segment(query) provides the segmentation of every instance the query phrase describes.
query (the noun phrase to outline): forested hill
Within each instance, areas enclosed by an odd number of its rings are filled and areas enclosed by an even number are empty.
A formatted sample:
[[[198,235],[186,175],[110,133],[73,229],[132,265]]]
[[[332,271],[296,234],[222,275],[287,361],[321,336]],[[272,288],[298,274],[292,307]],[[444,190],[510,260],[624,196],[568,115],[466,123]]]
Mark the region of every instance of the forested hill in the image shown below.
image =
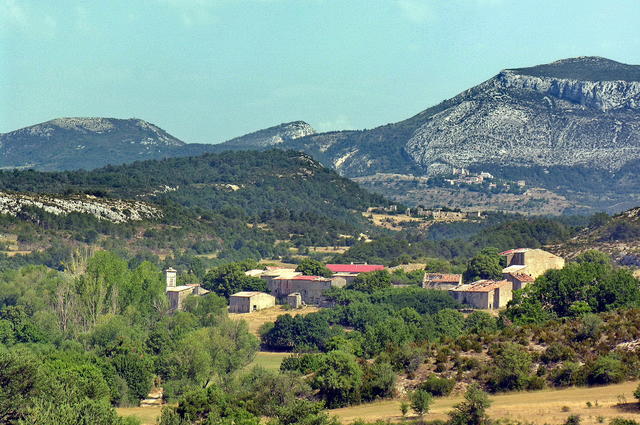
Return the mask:
[[[0,234],[17,235],[21,250],[42,251],[54,245],[51,241],[57,235],[74,244],[79,243],[100,244],[104,248],[154,253],[158,255],[207,254],[219,259],[268,258],[288,255],[288,247],[344,245],[358,238],[362,232],[369,234],[374,230],[361,214],[367,207],[389,205],[383,197],[368,193],[353,182],[320,165],[305,154],[289,151],[272,150],[261,152],[228,152],[191,157],[144,161],[88,171],[41,172],[30,170],[0,171]],[[119,205],[118,214],[132,217],[125,223],[108,223],[99,215],[90,213],[99,205],[104,217],[111,205]],[[137,211],[137,204],[152,212]],[[48,204],[55,204],[57,209],[48,208]],[[46,205],[37,200],[49,199]],[[129,200],[120,205],[118,200]]]
[[[355,211],[361,211],[372,205],[386,205],[386,201],[379,195],[374,195],[362,189],[355,183],[322,166],[307,155],[291,151],[272,150],[264,152],[228,152],[190,157],[143,161],[125,165],[111,166],[89,171],[39,172],[29,170],[0,172],[0,190],[47,193],[86,193],[101,197],[140,198],[157,202],[167,198],[185,206],[220,211],[230,208],[238,208],[238,214],[258,215],[270,210],[285,209],[314,212],[324,215],[345,218]]]

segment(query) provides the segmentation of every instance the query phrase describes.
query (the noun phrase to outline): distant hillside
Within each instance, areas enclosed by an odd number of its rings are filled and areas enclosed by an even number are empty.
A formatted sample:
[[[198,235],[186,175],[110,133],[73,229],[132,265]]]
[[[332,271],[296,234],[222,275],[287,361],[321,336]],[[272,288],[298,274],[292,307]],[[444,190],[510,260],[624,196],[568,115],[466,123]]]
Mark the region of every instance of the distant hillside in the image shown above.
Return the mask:
[[[147,250],[164,255],[179,252],[208,255],[212,258],[224,259],[287,257],[293,247],[346,245],[358,239],[362,233],[379,232],[360,214],[371,206],[390,205],[382,196],[370,194],[351,181],[322,166],[305,154],[289,151],[272,150],[261,152],[230,152],[189,157],[142,161],[127,165],[110,166],[90,171],[40,172],[32,170],[0,171],[0,234],[20,234],[27,250],[42,249],[48,246],[57,238],[70,238],[79,242],[96,241],[108,248],[138,252]]]
[[[89,170],[108,165],[117,165],[141,160],[198,155],[209,152],[217,152],[225,150],[261,149],[287,142],[306,135],[313,134],[314,130],[307,124],[301,121],[282,124],[232,139],[222,144],[187,144],[154,125],[139,119],[87,118],[60,118],[0,135],[0,167],[9,168],[30,168],[49,171],[81,169]]]
[[[573,258],[587,250],[594,249],[609,253],[618,264],[629,266],[640,269],[640,207],[623,212],[610,218],[603,215],[592,219],[592,224],[586,229],[580,232],[574,237],[562,244],[553,247],[554,251],[568,258]]]

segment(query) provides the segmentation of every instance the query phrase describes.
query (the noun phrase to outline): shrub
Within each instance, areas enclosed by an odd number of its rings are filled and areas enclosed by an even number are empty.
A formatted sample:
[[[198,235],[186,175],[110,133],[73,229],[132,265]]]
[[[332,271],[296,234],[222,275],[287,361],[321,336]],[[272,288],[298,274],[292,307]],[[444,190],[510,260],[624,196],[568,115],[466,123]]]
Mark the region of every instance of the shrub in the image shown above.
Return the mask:
[[[575,352],[569,347],[565,345],[558,343],[552,343],[545,351],[540,358],[542,362],[546,364],[575,359]]]
[[[561,387],[565,387],[575,385],[577,382],[578,376],[581,368],[579,364],[574,362],[564,362],[562,366],[554,370],[551,374],[551,380],[555,386]]]
[[[417,390],[409,393],[409,398],[411,403],[411,407],[414,412],[420,416],[424,416],[429,410],[432,400],[432,395],[425,391],[421,390]]]
[[[424,391],[428,392],[437,397],[449,395],[452,391],[455,385],[455,380],[437,377],[436,375],[430,375],[425,381],[421,383],[419,388]]]
[[[621,382],[625,376],[623,363],[617,358],[607,355],[598,358],[591,366],[587,368],[587,373],[586,377],[588,385],[603,385]]]

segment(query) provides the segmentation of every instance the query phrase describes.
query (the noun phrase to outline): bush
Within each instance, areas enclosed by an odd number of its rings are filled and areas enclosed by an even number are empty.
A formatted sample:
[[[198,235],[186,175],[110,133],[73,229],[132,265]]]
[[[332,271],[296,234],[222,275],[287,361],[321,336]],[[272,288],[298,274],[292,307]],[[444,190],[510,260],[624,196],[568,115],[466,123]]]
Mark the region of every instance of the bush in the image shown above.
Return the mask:
[[[419,388],[424,391],[428,392],[437,397],[445,396],[449,395],[452,391],[455,385],[456,381],[452,379],[441,378],[434,375],[430,375],[425,381],[420,384]]]
[[[621,382],[625,376],[623,363],[617,358],[607,355],[598,358],[591,366],[587,368],[587,373],[586,377],[588,385],[603,385]]]
[[[569,347],[565,345],[558,343],[552,343],[545,351],[540,358],[542,362],[546,364],[575,359],[575,352]]]
[[[581,367],[578,363],[572,362],[564,362],[562,366],[554,370],[551,374],[551,380],[555,386],[561,387],[565,387],[570,386],[577,384],[577,382]]]

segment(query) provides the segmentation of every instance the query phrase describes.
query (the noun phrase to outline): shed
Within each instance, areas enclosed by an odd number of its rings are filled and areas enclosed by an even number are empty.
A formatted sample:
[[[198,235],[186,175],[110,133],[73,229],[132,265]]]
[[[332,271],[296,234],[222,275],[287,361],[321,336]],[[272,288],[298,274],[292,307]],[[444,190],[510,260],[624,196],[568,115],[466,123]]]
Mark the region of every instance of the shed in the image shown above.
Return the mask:
[[[302,295],[298,292],[295,292],[288,295],[286,300],[287,304],[291,306],[293,308],[298,309],[303,307]]]
[[[276,300],[274,296],[262,292],[250,291],[243,291],[230,296],[229,311],[231,313],[247,313],[264,309],[275,306]]]

